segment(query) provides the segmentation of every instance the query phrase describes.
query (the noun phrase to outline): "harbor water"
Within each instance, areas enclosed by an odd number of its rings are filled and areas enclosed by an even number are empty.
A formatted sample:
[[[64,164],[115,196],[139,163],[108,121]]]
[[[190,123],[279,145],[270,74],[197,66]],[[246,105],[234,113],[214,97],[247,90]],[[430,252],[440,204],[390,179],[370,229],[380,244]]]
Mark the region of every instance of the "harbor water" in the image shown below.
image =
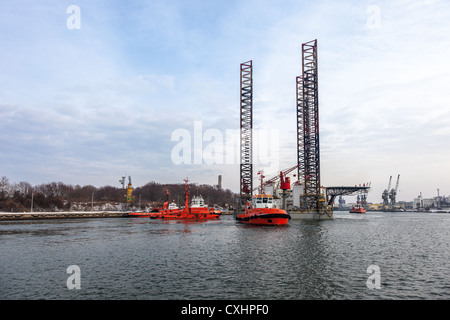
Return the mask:
[[[288,225],[276,227],[252,226],[237,223],[232,216],[222,216],[220,220],[195,222],[152,220],[148,218],[117,218],[15,221],[0,222],[0,299],[7,300],[63,299],[116,300],[175,300],[184,299],[219,300],[223,299],[274,300],[409,299],[442,300],[450,299],[450,213],[368,212],[363,215],[335,211],[333,220],[315,221],[291,220]],[[77,270],[78,278],[71,282],[73,270]],[[79,286],[70,288],[69,282]]]

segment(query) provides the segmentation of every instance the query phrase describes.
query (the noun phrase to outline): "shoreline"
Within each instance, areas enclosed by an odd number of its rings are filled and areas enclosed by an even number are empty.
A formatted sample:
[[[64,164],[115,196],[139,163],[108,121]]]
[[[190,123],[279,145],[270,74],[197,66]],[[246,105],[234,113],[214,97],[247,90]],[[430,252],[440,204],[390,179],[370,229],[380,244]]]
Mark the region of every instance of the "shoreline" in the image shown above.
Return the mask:
[[[129,212],[117,211],[109,211],[87,212],[81,212],[32,212],[16,213],[0,212],[0,221],[6,221],[29,220],[57,219],[64,219],[87,218],[114,218],[129,217]]]

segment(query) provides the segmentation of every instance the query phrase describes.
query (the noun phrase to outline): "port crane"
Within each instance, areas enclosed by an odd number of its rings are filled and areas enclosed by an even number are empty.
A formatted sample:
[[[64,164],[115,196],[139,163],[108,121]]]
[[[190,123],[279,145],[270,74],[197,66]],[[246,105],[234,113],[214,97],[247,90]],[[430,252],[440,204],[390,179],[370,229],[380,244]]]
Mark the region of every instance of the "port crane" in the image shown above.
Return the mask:
[[[383,191],[382,196],[383,204],[385,207],[389,206],[389,189],[391,188],[392,176],[390,176],[388,187],[388,188]]]
[[[136,197],[132,195],[133,189],[131,180],[131,176],[129,176],[129,182],[127,187],[126,202],[129,203],[133,202],[135,198]]]
[[[395,204],[396,206],[396,197],[398,190],[400,174],[399,174],[397,178],[396,185],[395,189],[391,189],[389,196],[389,197],[391,204],[392,208]]]
[[[134,201],[135,197],[132,193],[133,191],[132,183],[131,180],[131,176],[128,176],[129,180],[126,191],[126,193],[124,196],[125,200],[125,204],[128,209],[128,205]],[[126,175],[121,177],[123,178],[119,180],[119,182],[122,186],[122,189],[125,190],[125,183]]]

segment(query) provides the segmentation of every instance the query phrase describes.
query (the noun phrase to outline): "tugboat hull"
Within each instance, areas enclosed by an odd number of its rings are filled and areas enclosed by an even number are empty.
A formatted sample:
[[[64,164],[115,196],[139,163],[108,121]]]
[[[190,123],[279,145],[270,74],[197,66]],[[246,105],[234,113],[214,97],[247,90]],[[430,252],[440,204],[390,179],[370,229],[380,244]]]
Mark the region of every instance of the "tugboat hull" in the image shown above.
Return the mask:
[[[146,218],[150,217],[150,213],[146,212],[132,212],[127,216],[131,217]]]
[[[276,212],[265,212],[261,210],[254,212],[256,210],[247,210],[245,214],[240,214],[236,217],[236,221],[247,224],[262,225],[286,225],[291,218],[289,214],[287,214],[284,210],[276,209]]]
[[[220,214],[214,213],[185,213],[181,211],[179,212],[171,212],[173,213],[164,212],[152,213],[150,216],[151,219],[177,220],[184,219],[182,220],[191,219],[195,220],[214,219],[220,219]]]
[[[286,214],[277,215],[273,214],[269,214],[263,215],[265,214],[261,215],[258,215],[260,216],[255,215],[244,217],[237,217],[236,220],[240,222],[245,223],[257,225],[286,225],[290,219],[290,216],[286,217]]]
[[[365,214],[366,212],[366,210],[365,209],[361,207],[357,208],[353,207],[355,208],[353,208],[349,211],[350,213]]]

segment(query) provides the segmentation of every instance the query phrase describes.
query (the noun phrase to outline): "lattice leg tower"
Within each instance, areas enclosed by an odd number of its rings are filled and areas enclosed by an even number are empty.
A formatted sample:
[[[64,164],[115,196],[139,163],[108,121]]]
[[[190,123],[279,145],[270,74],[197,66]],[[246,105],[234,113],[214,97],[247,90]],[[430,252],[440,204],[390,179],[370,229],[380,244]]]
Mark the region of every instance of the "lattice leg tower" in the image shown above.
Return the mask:
[[[302,110],[303,102],[303,79],[301,75],[296,78],[296,86],[297,116],[297,155],[298,163],[297,161],[298,166],[297,171],[298,183],[303,185],[304,181],[304,177],[303,156],[303,143],[304,145],[303,136],[303,108]]]
[[[297,78],[297,97],[298,144],[298,160],[300,165],[299,169],[300,177],[302,177],[304,185],[304,197],[303,202],[306,209],[315,209],[319,210],[320,186],[320,160],[319,137],[318,91],[317,39],[309,42],[302,44],[302,76]],[[302,136],[299,135],[302,131]]]
[[[240,195],[242,204],[251,199],[253,187],[253,175],[252,152],[252,112],[253,102],[252,61],[250,61],[240,64],[240,71],[241,76],[240,85],[240,98],[241,96],[240,105]]]

